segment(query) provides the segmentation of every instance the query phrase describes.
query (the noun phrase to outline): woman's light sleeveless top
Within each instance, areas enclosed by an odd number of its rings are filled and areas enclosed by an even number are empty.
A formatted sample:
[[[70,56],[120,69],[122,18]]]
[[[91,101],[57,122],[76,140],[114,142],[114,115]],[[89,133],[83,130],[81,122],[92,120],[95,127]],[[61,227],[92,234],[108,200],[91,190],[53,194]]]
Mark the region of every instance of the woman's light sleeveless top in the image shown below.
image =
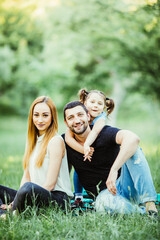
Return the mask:
[[[31,181],[32,182],[41,186],[43,185],[46,179],[48,170],[49,162],[49,146],[52,139],[55,138],[60,137],[61,139],[61,136],[59,135],[54,136],[49,142],[47,148],[47,152],[44,159],[42,166],[40,168],[36,167],[36,159],[42,139],[43,139],[44,135],[37,137],[37,142],[35,147],[30,158],[29,169],[29,170]],[[73,196],[73,194],[71,188],[71,184],[69,174],[67,158],[66,154],[66,152],[64,157],[63,157],[59,173],[55,187],[53,190],[54,191],[56,190],[65,192],[68,196]]]

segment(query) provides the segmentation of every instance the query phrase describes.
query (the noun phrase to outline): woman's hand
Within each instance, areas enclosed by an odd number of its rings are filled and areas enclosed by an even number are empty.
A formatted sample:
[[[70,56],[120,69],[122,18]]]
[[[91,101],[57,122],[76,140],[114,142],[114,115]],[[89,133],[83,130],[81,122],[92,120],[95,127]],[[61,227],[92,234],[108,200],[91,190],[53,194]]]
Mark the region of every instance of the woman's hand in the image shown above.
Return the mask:
[[[114,169],[111,168],[109,175],[107,179],[106,184],[108,191],[112,193],[114,195],[116,195],[117,191],[116,186],[116,182],[118,174],[118,171]]]
[[[11,209],[13,205],[13,203],[12,201],[9,205],[5,204],[2,204],[0,207],[0,208],[4,210]]]

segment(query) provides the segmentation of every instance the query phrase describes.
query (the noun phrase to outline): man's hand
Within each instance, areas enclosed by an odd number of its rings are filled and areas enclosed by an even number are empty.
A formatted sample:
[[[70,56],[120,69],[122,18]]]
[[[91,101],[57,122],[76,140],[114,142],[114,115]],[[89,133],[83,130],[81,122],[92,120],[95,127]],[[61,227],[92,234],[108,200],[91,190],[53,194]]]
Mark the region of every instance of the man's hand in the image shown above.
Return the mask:
[[[106,184],[108,191],[112,193],[114,195],[116,195],[117,192],[116,185],[115,186],[118,174],[118,171],[111,168],[109,175],[107,179]]]

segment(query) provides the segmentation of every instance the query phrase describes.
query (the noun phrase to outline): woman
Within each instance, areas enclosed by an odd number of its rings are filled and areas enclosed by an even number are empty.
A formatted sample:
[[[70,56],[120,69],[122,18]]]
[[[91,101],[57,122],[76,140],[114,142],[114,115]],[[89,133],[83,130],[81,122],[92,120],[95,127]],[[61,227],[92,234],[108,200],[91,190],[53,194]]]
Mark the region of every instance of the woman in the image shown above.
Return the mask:
[[[28,134],[25,152],[23,160],[24,173],[21,181],[20,188],[18,191],[0,185],[0,201],[1,207],[0,211],[2,215],[7,208],[11,208],[12,211],[17,210],[20,212],[24,210],[26,206],[31,206],[34,204],[39,207],[44,206],[48,206],[51,202],[54,206],[55,203],[63,209],[65,209],[65,206],[72,194],[70,181],[67,160],[65,153],[65,147],[63,139],[57,133],[58,128],[57,117],[57,111],[55,106],[53,102],[49,97],[41,96],[34,100],[31,106],[29,114],[28,123]]]

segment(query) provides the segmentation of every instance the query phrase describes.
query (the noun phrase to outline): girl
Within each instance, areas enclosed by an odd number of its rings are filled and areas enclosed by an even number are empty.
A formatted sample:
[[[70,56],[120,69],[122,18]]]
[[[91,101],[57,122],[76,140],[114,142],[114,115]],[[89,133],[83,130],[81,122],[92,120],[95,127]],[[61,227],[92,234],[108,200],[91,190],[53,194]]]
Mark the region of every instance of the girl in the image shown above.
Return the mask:
[[[74,138],[74,134],[68,129],[66,130],[65,139],[68,145],[70,146],[77,151],[83,154],[84,154],[84,162],[87,158],[90,162],[94,150],[91,146],[92,144],[96,139],[98,135],[104,126],[107,117],[106,118],[105,108],[107,111],[107,116],[112,112],[114,108],[114,102],[112,99],[106,98],[106,97],[103,92],[96,90],[87,91],[83,89],[79,91],[80,102],[81,101],[86,107],[90,115],[90,123],[93,127],[84,144],[84,146],[80,145]],[[82,187],[80,183],[79,182],[76,172],[74,172],[74,179],[73,177],[75,192],[75,200],[77,200],[81,202],[83,200],[82,193]]]
[[[29,114],[28,123],[28,134],[24,157],[23,160],[24,173],[21,181],[20,188],[18,191],[0,185],[0,202],[1,206],[0,213],[5,217],[4,213],[7,208],[11,208],[12,211],[17,210],[20,212],[24,210],[26,206],[32,206],[34,202],[34,204],[39,207],[44,206],[49,206],[50,202],[54,206],[56,202],[62,209],[65,209],[65,205],[69,200],[69,196],[73,196],[71,189],[68,167],[67,161],[65,153],[65,146],[63,141],[61,137],[57,133],[58,129],[57,116],[57,111],[55,106],[53,102],[49,97],[41,96],[34,100],[31,106]]]

